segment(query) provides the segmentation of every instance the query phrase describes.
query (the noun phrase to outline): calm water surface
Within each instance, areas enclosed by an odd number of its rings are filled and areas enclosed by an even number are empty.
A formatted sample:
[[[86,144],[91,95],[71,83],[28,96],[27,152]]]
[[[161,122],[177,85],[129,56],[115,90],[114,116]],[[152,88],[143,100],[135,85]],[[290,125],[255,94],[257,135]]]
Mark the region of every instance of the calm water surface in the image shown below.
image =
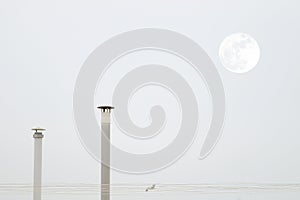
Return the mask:
[[[213,185],[203,184],[199,185],[179,184],[157,184],[155,189],[146,192],[145,188],[150,185],[138,184],[140,185],[111,185],[111,199],[114,200],[164,200],[199,200],[203,199],[208,200],[300,200],[300,184],[264,184],[222,185]],[[100,186],[95,184],[79,184],[75,185],[67,184],[58,184],[56,185],[47,185],[43,186],[43,200],[100,200]],[[32,186],[29,184],[0,184],[0,200],[32,200]],[[104,191],[107,191],[104,186]]]

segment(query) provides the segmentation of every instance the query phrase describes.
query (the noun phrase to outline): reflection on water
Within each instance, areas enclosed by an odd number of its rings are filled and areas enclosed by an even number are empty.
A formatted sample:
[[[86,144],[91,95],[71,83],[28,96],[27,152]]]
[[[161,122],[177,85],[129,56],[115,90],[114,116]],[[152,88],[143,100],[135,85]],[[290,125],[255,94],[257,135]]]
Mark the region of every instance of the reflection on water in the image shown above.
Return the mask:
[[[284,199],[295,200],[300,198],[300,184],[237,184],[227,185],[205,184],[157,184],[153,190],[145,191],[152,184],[140,184],[136,185],[120,184],[113,184],[111,187],[111,195],[113,200],[133,200],[142,199],[173,200],[187,198],[190,200],[197,200],[201,199],[210,200],[267,200],[279,200]],[[57,200],[59,199],[66,200],[70,199],[75,200],[99,200],[101,186],[96,184],[52,184],[43,186],[43,200]],[[32,199],[32,185],[28,184],[0,184],[0,199],[11,200]],[[107,187],[102,184],[102,190],[107,193]]]

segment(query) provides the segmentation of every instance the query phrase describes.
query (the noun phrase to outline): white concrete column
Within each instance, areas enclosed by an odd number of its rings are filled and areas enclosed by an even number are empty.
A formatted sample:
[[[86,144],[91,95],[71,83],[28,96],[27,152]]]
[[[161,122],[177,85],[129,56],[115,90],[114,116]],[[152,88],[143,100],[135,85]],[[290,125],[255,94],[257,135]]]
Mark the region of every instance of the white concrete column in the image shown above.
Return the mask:
[[[32,130],[36,131],[35,132],[33,136],[34,140],[34,175],[33,194],[33,200],[41,200],[41,196],[42,178],[42,139],[44,136],[41,131],[43,131],[46,129],[38,128],[33,128]]]
[[[101,162],[101,200],[110,200],[110,118],[111,110],[114,108],[110,106],[99,106],[101,107],[97,107],[101,110]]]

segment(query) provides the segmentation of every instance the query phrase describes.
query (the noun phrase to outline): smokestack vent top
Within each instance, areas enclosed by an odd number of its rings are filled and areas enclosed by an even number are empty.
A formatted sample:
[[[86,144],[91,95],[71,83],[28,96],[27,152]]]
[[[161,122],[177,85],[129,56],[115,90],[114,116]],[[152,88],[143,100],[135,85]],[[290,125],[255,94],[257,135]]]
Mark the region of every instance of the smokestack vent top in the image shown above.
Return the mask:
[[[38,127],[33,127],[35,128],[30,129],[36,132],[37,133],[39,131],[45,131],[46,129]]]
[[[112,106],[100,106],[96,108],[100,109],[102,112],[109,112],[113,109],[115,108]]]

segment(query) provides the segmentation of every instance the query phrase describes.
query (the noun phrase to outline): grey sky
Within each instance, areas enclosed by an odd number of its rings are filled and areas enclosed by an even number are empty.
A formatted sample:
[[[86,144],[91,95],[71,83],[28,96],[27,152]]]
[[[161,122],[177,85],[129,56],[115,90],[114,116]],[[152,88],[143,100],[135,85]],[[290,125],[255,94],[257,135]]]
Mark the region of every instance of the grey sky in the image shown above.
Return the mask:
[[[25,182],[32,182],[33,140],[30,128],[37,125],[47,128],[44,141],[44,166],[43,177],[45,183],[74,182],[98,183],[99,166],[97,162],[91,158],[82,146],[75,130],[72,108],[72,98],[75,81],[82,64],[89,54],[100,44],[116,34],[134,29],[148,27],[170,29],[186,35],[201,45],[213,60],[222,78],[226,94],[226,122],[222,138],[211,155],[203,161],[197,159],[202,142],[203,136],[199,137],[186,155],[171,167],[154,174],[135,176],[113,172],[112,182],[130,182],[134,183],[147,182],[190,183],[273,182],[280,183],[300,181],[299,160],[297,153],[300,149],[299,142],[300,85],[299,53],[299,4],[297,0],[283,1],[261,1],[257,0],[247,1],[227,0],[194,1],[186,2],[170,0],[166,1],[140,1],[136,0],[124,1],[40,1],[36,0],[20,1],[2,0],[0,8],[0,51],[1,55],[0,64],[1,69],[0,78],[1,103],[0,122],[0,183]],[[234,74],[223,68],[218,57],[218,49],[221,42],[226,36],[235,32],[244,32],[256,39],[261,49],[261,58],[256,68],[245,74]]]

